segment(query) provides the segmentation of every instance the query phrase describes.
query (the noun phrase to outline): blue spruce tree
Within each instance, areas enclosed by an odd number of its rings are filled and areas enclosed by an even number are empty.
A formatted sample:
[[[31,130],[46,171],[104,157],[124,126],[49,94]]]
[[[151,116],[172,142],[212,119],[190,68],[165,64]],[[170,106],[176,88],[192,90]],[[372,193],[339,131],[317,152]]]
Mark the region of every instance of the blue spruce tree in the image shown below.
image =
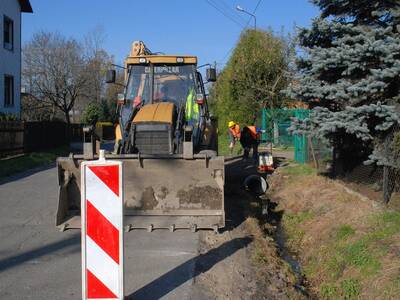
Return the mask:
[[[335,158],[339,158],[346,170],[367,159],[383,164],[379,151],[379,143],[385,140],[385,136],[399,123],[398,112],[400,97],[400,1],[389,0],[313,0],[311,1],[320,8],[321,13],[313,22],[310,29],[300,29],[298,36],[299,44],[304,53],[297,60],[298,73],[288,92],[291,97],[307,102],[311,108],[321,107],[313,112],[308,120],[295,122],[291,128],[295,131],[307,131],[312,134],[329,140],[335,149]],[[386,160],[385,165],[396,163]]]

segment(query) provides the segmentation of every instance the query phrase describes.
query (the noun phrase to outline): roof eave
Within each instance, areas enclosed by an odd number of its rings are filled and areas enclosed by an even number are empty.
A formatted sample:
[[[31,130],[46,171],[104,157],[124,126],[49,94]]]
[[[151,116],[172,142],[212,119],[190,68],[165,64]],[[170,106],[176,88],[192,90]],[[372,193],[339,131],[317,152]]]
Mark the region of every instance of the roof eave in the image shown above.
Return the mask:
[[[21,8],[21,12],[28,13],[33,13],[33,10],[29,0],[19,0],[19,3]]]

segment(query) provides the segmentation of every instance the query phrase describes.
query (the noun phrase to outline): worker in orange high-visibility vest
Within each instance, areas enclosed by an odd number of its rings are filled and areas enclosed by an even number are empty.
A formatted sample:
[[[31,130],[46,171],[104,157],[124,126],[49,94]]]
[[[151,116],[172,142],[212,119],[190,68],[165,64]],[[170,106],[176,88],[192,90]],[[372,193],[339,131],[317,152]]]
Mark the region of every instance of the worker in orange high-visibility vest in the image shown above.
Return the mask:
[[[238,124],[233,121],[229,121],[228,124],[228,132],[230,139],[230,143],[229,147],[230,151],[230,154],[232,154],[234,146],[235,146],[236,142],[237,141],[239,140],[241,135],[240,128],[239,124]]]
[[[258,146],[260,142],[260,134],[262,131],[261,129],[256,127],[257,126],[246,126],[241,130],[240,142],[244,150],[243,159],[248,159],[251,148],[253,151],[253,158],[256,163],[258,160]]]

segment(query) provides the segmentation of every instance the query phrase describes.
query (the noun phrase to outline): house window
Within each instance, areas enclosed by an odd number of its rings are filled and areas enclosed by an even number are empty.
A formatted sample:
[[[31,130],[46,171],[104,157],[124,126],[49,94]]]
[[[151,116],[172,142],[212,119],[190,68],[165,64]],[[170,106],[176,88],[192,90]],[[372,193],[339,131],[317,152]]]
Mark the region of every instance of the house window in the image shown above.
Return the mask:
[[[13,50],[14,36],[14,25],[13,20],[9,18],[6,16],[4,16],[3,25],[3,45],[5,49],[9,50]]]
[[[10,107],[14,106],[14,78],[13,76],[5,75],[4,78],[4,106],[6,107]]]

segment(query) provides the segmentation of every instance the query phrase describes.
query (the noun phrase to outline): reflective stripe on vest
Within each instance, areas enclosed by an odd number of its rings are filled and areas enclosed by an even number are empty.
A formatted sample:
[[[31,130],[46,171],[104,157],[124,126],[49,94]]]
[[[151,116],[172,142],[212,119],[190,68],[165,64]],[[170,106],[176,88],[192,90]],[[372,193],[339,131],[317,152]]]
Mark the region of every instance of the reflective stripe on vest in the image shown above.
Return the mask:
[[[192,120],[198,120],[199,116],[199,106],[198,104],[194,102],[194,89],[192,88],[189,93],[187,97],[186,104],[186,119],[187,121]]]

